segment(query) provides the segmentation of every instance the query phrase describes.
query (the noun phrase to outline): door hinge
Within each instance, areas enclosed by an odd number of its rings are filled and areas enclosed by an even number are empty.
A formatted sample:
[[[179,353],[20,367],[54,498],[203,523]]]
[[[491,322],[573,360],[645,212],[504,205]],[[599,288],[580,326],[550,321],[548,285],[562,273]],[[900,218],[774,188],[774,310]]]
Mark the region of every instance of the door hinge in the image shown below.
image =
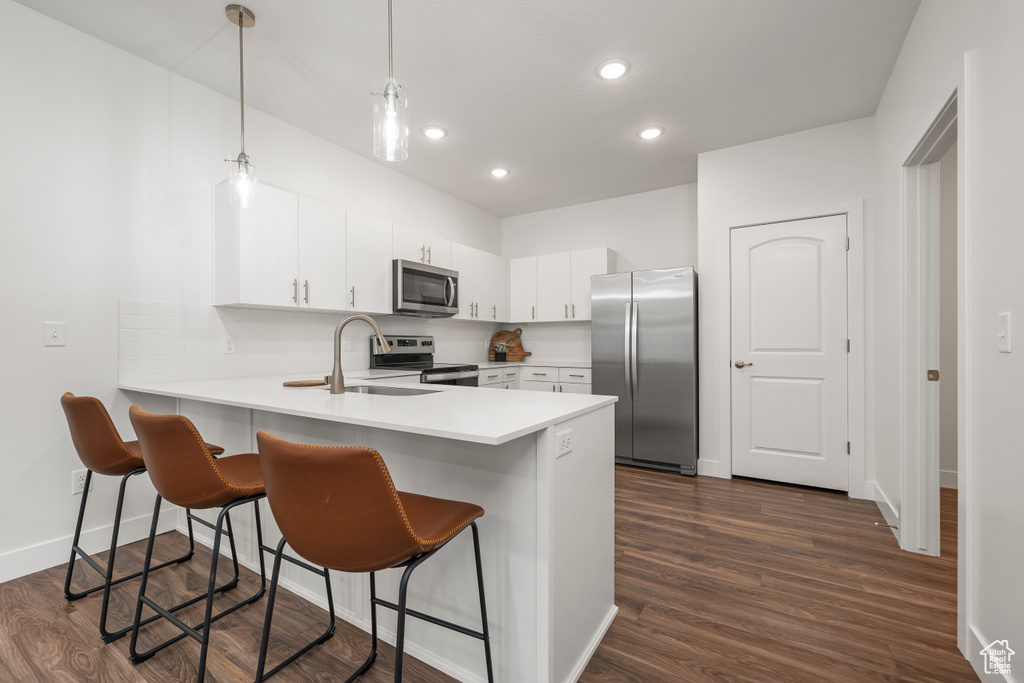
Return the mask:
[[[846,239],[846,250],[849,251],[850,249],[850,239],[848,236]]]
[[[847,454],[850,455],[851,453],[851,444],[848,440],[847,445]]]

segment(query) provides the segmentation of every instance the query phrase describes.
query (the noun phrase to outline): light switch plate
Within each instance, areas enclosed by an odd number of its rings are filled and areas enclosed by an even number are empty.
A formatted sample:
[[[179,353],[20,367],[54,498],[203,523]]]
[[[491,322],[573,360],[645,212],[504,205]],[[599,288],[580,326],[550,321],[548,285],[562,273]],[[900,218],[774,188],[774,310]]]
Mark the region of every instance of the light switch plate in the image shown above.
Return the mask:
[[[997,334],[998,340],[998,351],[1002,353],[1011,353],[1012,349],[1011,344],[1011,312],[1002,312],[998,314],[998,330]]]
[[[61,347],[66,346],[66,323],[62,322],[44,322],[44,346],[51,347]]]

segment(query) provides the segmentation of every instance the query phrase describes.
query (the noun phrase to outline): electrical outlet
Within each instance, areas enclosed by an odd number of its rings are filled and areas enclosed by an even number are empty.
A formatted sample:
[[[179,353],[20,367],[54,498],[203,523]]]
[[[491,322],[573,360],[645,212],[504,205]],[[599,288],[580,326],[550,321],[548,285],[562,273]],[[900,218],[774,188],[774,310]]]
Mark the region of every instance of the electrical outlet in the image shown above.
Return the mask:
[[[353,337],[346,337],[342,336],[343,350],[346,351],[350,351],[354,352],[356,349],[356,339]]]
[[[223,354],[235,354],[235,339],[233,336],[229,336],[225,335],[223,339]]]
[[[557,452],[556,457],[559,457],[571,453],[573,449],[572,429],[568,429],[556,433]]]
[[[72,495],[77,495],[83,493],[85,489],[85,484],[88,470],[84,469],[72,471]],[[90,480],[90,490],[94,489]]]

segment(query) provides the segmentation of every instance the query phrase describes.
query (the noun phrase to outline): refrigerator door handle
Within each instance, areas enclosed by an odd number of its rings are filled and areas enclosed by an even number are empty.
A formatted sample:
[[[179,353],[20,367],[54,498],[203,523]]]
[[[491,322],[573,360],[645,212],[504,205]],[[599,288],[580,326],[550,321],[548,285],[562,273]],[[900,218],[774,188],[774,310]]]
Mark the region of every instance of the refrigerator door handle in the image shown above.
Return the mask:
[[[633,302],[631,307],[632,309],[631,324],[629,327],[631,331],[631,337],[630,351],[631,349],[632,400],[638,400],[638,302]]]
[[[624,341],[624,359],[623,364],[625,379],[625,384],[627,395],[627,400],[633,400],[631,389],[632,385],[631,370],[631,328],[632,312],[633,302],[628,302],[625,308]]]

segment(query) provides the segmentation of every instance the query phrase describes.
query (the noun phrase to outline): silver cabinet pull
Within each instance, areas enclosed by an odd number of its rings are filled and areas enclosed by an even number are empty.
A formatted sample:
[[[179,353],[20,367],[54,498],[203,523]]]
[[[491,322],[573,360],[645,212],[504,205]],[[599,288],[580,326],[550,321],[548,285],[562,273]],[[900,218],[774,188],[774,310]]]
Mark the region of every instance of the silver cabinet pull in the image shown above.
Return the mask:
[[[563,388],[561,384],[559,384],[559,392],[560,394],[563,390]]]
[[[533,305],[531,307],[531,319],[535,319],[536,318],[535,311],[536,307],[537,306]]]
[[[739,360],[735,362],[735,367],[739,369],[741,369],[746,366],[750,366],[754,364],[751,362],[747,363],[741,360]]]
[[[492,319],[495,319],[496,321],[496,305],[492,305]]]
[[[350,291],[351,297],[351,305],[354,309],[355,305],[355,286],[352,286]]]
[[[498,375],[496,374],[494,375],[488,375],[488,379],[493,379],[498,377]]]
[[[577,374],[569,374],[570,377],[581,378],[585,377],[585,375]]]
[[[546,377],[547,375],[547,373],[539,373],[535,372],[534,371],[533,376],[539,376]]]
[[[553,383],[552,386],[552,392],[555,392],[555,387]]]
[[[293,302],[298,302],[298,282],[297,278],[293,280]]]
[[[569,317],[569,304],[565,304],[565,318],[568,319]]]
[[[572,304],[571,308],[572,314],[571,316],[574,320],[575,318],[575,304]]]
[[[421,245],[421,263],[426,263],[425,252],[425,245]]]
[[[431,264],[431,247],[428,246],[426,251],[427,257],[427,264]]]
[[[305,279],[304,284],[304,302],[309,305],[309,281]]]

